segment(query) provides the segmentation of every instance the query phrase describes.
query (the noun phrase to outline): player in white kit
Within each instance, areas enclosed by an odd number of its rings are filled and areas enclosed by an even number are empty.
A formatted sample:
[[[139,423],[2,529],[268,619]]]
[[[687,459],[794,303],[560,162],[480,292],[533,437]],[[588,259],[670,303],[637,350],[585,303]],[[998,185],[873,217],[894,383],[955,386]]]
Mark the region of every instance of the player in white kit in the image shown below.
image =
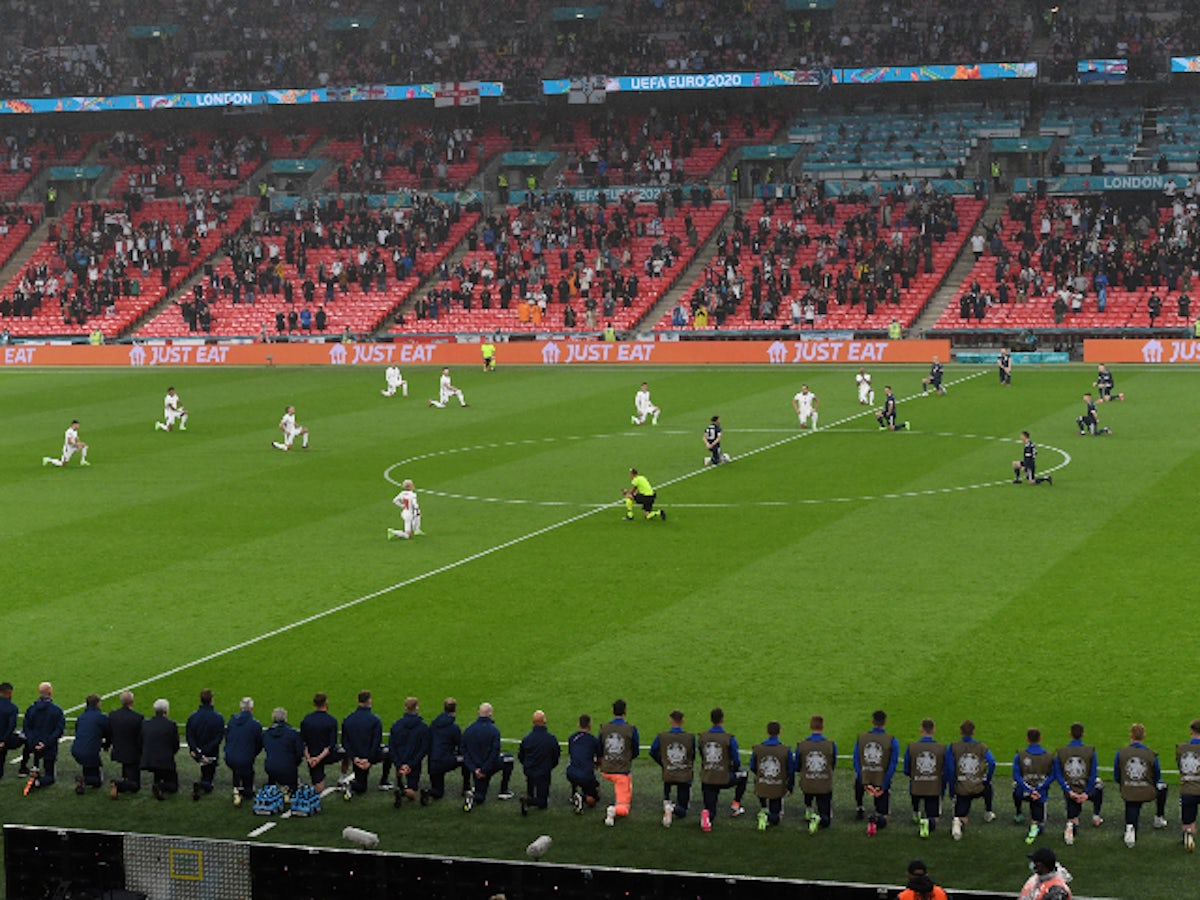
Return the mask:
[[[385,374],[386,388],[381,391],[382,396],[389,397],[394,396],[398,388],[401,392],[402,396],[407,397],[408,382],[402,378],[399,366],[394,365],[386,367]]]
[[[647,417],[652,415],[652,424],[656,426],[661,409],[652,403],[647,383],[643,382],[639,390],[635,395],[635,403],[636,415],[631,417],[632,424],[640,426],[645,423]]]
[[[402,529],[387,528],[387,539],[397,538],[409,539],[416,535],[423,534],[420,527],[421,523],[421,516],[419,504],[412,480],[405,480],[402,484],[402,491],[393,498],[393,504],[400,508],[403,525]]]
[[[468,405],[464,398],[462,391],[452,384],[450,375],[449,368],[444,368],[440,380],[440,399],[436,401],[434,400],[429,400],[429,405],[438,408],[444,408],[452,396],[457,396],[461,406],[466,407]]]
[[[858,402],[862,405],[873,405],[875,394],[871,384],[871,375],[866,372],[864,368],[860,368],[859,372],[855,377],[858,393]]]
[[[809,419],[811,418],[813,430],[817,428],[818,417],[817,408],[819,401],[815,394],[811,393],[806,384],[802,384],[800,391],[793,396],[793,404],[795,411],[798,416],[800,427],[807,427]]]
[[[297,424],[295,417],[295,406],[288,406],[278,426],[283,433],[284,438],[282,442],[272,441],[272,447],[284,451],[291,450],[295,437],[300,436],[302,449],[307,449],[309,440],[309,429]]]
[[[180,422],[180,430],[186,430],[188,411],[181,405],[180,400],[173,387],[169,387],[164,399],[164,422],[154,422],[155,430],[171,431],[176,421]]]
[[[64,442],[61,457],[57,459],[50,457],[43,457],[42,466],[51,465],[63,468],[77,451],[81,454],[80,466],[90,466],[87,457],[88,445],[79,439],[79,420],[73,420],[64,434]]]

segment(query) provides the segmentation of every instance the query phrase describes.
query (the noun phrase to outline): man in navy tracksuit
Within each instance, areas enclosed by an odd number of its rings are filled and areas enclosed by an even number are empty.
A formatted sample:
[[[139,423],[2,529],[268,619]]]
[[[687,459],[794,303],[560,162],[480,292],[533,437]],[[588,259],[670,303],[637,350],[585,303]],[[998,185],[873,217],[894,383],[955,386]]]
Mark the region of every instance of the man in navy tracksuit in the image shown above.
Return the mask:
[[[297,791],[299,783],[298,768],[304,757],[304,744],[299,731],[288,724],[286,708],[274,708],[272,715],[272,725],[263,733],[264,765],[267,776],[267,784],[279,784],[292,795]]]
[[[15,750],[23,748],[25,744],[24,737],[17,729],[17,724],[19,709],[12,701],[13,685],[8,682],[0,683],[0,778],[3,777],[7,754],[11,750]]]
[[[599,783],[595,773],[603,753],[602,746],[598,738],[591,733],[591,716],[585,713],[580,715],[578,720],[579,730],[570,736],[568,743],[569,762],[566,772],[568,780],[572,787],[572,802],[577,813],[582,813],[585,804],[589,807],[594,807],[599,799]]]
[[[422,764],[429,753],[430,741],[430,727],[420,715],[418,697],[408,697],[405,701],[405,714],[393,723],[389,737],[389,755],[395,768],[397,780],[394,807],[399,808],[403,799],[416,800],[420,786]],[[429,802],[426,794],[425,803]]]
[[[532,730],[522,739],[518,753],[518,759],[522,763],[527,782],[526,794],[520,798],[521,814],[526,815],[530,806],[542,809],[548,808],[552,770],[559,764],[561,750],[557,738],[547,730],[545,712],[536,709],[532,717]]]
[[[318,793],[324,790],[325,766],[339,762],[345,757],[338,743],[338,721],[328,712],[327,695],[321,691],[314,695],[313,702],[314,709],[303,718],[299,729],[305,746],[305,757],[314,790]]]
[[[54,783],[59,740],[65,732],[65,713],[52,699],[53,688],[49,682],[42,682],[38,689],[38,699],[26,709],[24,721],[26,745],[23,755],[32,755],[34,768],[31,772],[26,792],[32,788],[49,786]]]
[[[212,793],[215,773],[219,758],[219,752],[225,731],[225,718],[213,708],[213,693],[211,689],[203,689],[199,696],[199,706],[189,717],[186,723],[185,733],[189,754],[200,766],[200,780],[193,784],[193,800],[199,800],[201,793]]]
[[[372,696],[370,690],[359,691],[357,708],[344,719],[342,725],[342,740],[346,755],[351,763],[352,778],[344,785],[346,799],[350,799],[353,794],[363,794],[367,793],[371,766],[382,760],[382,721],[372,710]]]
[[[100,786],[102,781],[100,751],[109,747],[111,740],[111,734],[107,717],[100,708],[101,697],[96,694],[89,694],[85,702],[85,708],[76,721],[74,741],[70,752],[82,768],[82,774],[76,776],[76,794],[83,794],[85,785],[95,788]]]
[[[430,724],[430,745],[428,757],[428,766],[430,785],[427,796],[438,800],[445,795],[445,775],[456,769],[461,770],[463,782],[462,792],[465,796],[470,786],[468,771],[464,765],[461,750],[462,731],[455,721],[457,705],[455,698],[445,699],[443,710]]]
[[[473,789],[465,794],[463,810],[469,812],[475,804],[485,802],[490,779],[497,771],[502,773],[501,787],[498,795],[500,799],[510,799],[513,795],[509,788],[514,762],[512,754],[500,754],[500,732],[493,720],[493,706],[486,702],[480,705],[478,719],[463,731],[462,744],[464,764],[472,776]]]
[[[262,749],[262,725],[253,715],[253,698],[246,697],[241,700],[239,712],[231,717],[227,725],[225,739],[225,760],[232,773],[234,806],[241,806],[243,799],[252,799],[254,794],[255,761]]]

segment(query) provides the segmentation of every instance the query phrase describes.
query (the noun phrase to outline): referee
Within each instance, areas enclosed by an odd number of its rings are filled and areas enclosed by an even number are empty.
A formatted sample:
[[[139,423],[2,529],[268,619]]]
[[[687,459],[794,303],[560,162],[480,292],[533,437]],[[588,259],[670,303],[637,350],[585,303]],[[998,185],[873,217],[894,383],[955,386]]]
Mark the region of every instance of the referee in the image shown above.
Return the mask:
[[[626,510],[625,520],[630,521],[634,519],[633,509],[635,504],[641,506],[645,519],[659,518],[662,522],[666,520],[665,510],[654,510],[656,494],[648,479],[635,468],[630,468],[629,473],[631,480],[631,487],[623,491]]]

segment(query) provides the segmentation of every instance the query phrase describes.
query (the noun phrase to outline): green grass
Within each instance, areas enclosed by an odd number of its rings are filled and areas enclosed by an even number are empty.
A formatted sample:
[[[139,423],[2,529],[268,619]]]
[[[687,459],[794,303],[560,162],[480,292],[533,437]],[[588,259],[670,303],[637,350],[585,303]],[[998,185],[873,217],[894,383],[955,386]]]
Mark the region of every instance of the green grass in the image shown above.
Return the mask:
[[[489,699],[505,736],[519,739],[539,706],[563,740],[581,711],[601,718],[615,697],[625,697],[646,744],[677,705],[699,729],[717,704],[745,748],[777,717],[794,743],[817,712],[844,754],[880,706],[903,744],[931,714],[946,740],[968,716],[1004,763],[1036,725],[1056,747],[1073,720],[1084,720],[1111,781],[1111,755],[1140,720],[1168,769],[1197,709],[1185,667],[1194,654],[1193,545],[1200,526],[1193,488],[1200,478],[1195,371],[1128,367],[1115,373],[1129,400],[1100,408],[1115,437],[1083,440],[1073,427],[1092,368],[1017,369],[1012,388],[999,389],[991,372],[953,384],[948,396],[911,399],[923,372],[911,367],[874,370],[876,389],[893,382],[914,433],[881,434],[856,402],[850,368],[706,368],[637,370],[569,368],[455,372],[471,407],[429,410],[436,370],[410,368],[410,398],[381,399],[382,371],[350,368],[0,371],[0,481],[8,646],[3,672],[23,708],[46,677],[64,708],[136,684],[140,709],[165,696],[182,723],[202,686],[214,688],[222,712],[250,693],[262,718],[282,704],[298,722],[314,690],[326,690],[339,717],[366,686],[387,726],[414,693],[430,718],[451,693],[466,711]],[[869,844],[851,818],[849,761],[840,781],[832,832],[802,836],[796,802],[782,829],[760,836],[751,819],[718,823],[719,837],[701,835],[692,818],[665,833],[658,822],[659,783],[649,764],[637,769],[634,816],[610,830],[568,811],[560,773],[552,812],[522,821],[513,806],[491,802],[468,818],[448,805],[395,813],[383,794],[273,829],[269,840],[336,844],[345,823],[379,830],[382,849],[512,857],[541,831],[555,836],[554,861],[896,883],[918,853],[948,887],[1016,890],[1025,873],[1023,831],[1010,825],[1007,769],[997,773],[997,821],[953,845],[946,829],[923,843],[906,822],[907,782],[897,779],[895,825]],[[1105,827],[1061,847],[1062,799],[1054,797],[1047,841],[1076,873],[1079,894],[1173,899],[1191,882],[1190,859],[1179,850],[1175,791],[1165,833],[1144,827],[1135,852],[1120,846],[1120,800],[1110,784]],[[76,798],[68,786],[76,767],[64,751],[66,783],[22,801],[13,767],[0,785],[4,821],[241,837],[260,821],[219,801]],[[624,523],[615,505],[633,464],[656,484],[670,521]],[[398,520],[385,473],[417,482],[427,537],[388,544],[383,530]],[[1057,467],[1052,488],[1008,485],[1023,427],[1040,443],[1040,468]],[[38,465],[77,415],[93,466],[60,470]],[[282,454],[267,446],[286,403],[312,431],[312,450]],[[798,437],[789,399],[804,379],[821,399],[824,431]],[[701,429],[720,412],[734,465],[702,472]],[[192,412],[186,434],[152,430],[168,383]],[[629,426],[633,393],[644,376],[663,412],[658,428]],[[949,381],[980,371],[950,366]]]

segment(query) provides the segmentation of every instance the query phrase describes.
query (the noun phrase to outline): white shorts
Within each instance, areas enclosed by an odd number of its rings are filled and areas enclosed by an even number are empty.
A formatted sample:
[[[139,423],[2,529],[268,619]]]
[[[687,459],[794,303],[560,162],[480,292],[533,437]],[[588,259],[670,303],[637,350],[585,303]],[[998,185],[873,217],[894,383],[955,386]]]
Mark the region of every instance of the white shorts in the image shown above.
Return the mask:
[[[870,393],[870,386],[859,386],[858,393],[859,402],[864,403],[868,402]]]
[[[456,389],[454,390],[442,390],[440,393],[440,402],[444,404],[448,402],[451,397],[457,396],[461,397],[462,393],[460,389]]]
[[[401,516],[405,532],[413,534],[420,530],[421,518],[420,509],[414,510],[402,510]]]
[[[183,410],[165,409],[164,412],[164,419],[168,425],[172,425],[177,420],[181,418],[183,414]]]
[[[61,459],[64,463],[69,461],[77,451],[78,447],[74,445],[65,444],[63,448]]]
[[[810,408],[801,407],[798,413],[798,418],[801,423],[806,423],[814,411]]]

